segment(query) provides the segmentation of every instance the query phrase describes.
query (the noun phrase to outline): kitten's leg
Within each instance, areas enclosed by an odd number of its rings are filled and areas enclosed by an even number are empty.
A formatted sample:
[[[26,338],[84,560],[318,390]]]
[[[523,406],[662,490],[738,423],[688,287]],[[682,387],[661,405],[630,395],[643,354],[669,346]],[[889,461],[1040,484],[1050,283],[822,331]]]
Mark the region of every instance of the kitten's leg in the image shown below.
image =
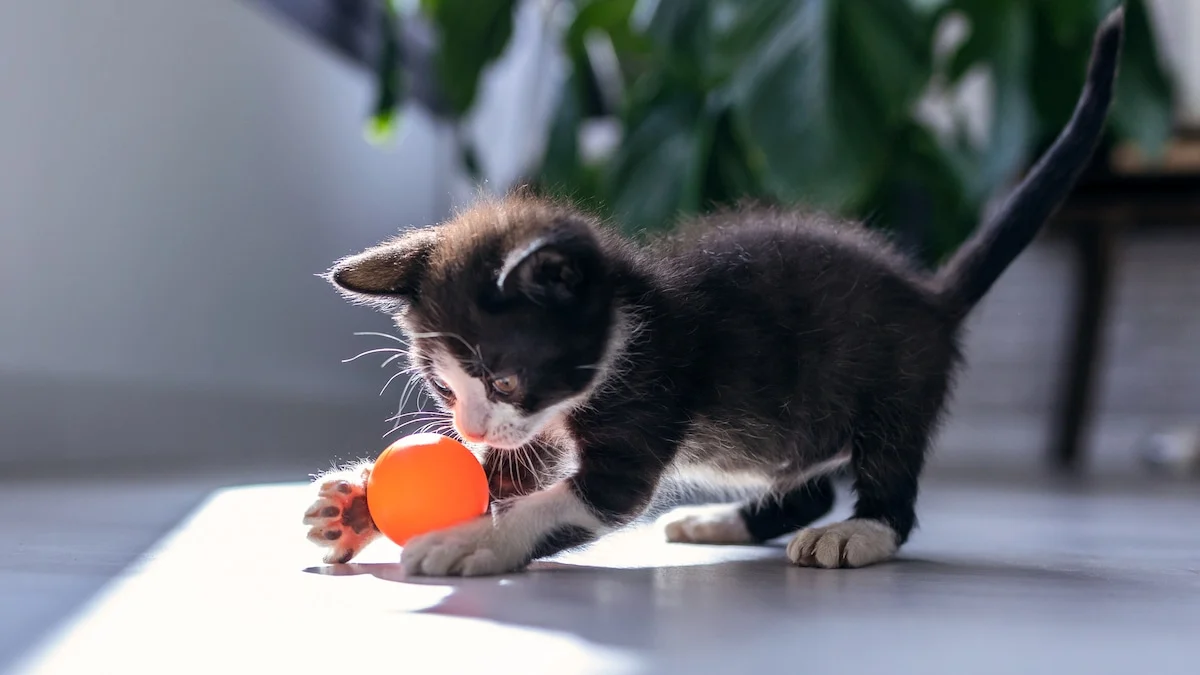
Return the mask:
[[[907,539],[915,523],[915,505],[918,488],[918,477],[923,466],[929,424],[921,424],[918,415],[911,415],[907,427],[875,425],[868,433],[859,433],[855,438],[850,464],[855,475],[854,489],[857,496],[853,518],[823,527],[803,530],[788,544],[787,555],[795,565],[828,568],[868,566],[889,559]],[[890,415],[889,419],[904,419],[903,415]]]
[[[373,462],[365,461],[348,467],[321,475],[314,482],[315,498],[305,511],[303,523],[310,526],[308,539],[319,546],[329,548],[323,559],[327,563],[346,563],[378,536],[379,532],[369,514],[366,499],[366,486]]]
[[[533,560],[586,544],[636,518],[648,505],[668,459],[656,452],[667,453],[672,446],[659,447],[643,442],[639,447],[624,441],[593,446],[580,453],[580,464],[576,473],[544,490],[494,503],[491,515],[449,529],[420,536],[410,540],[402,553],[402,564],[409,574],[472,576],[498,574],[520,570]],[[665,433],[651,438],[664,439]]]
[[[683,507],[673,510],[660,520],[668,541],[704,544],[740,544],[765,542],[806,526],[829,512],[834,503],[835,491],[829,478],[821,476],[812,480],[779,496],[773,496],[740,504],[726,504],[692,507]]]

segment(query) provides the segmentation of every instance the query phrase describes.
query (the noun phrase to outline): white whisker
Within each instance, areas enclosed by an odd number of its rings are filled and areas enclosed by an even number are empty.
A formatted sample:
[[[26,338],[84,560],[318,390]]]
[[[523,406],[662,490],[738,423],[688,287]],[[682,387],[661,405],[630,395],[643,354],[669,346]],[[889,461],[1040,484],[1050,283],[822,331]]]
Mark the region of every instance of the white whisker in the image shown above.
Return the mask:
[[[406,411],[400,410],[392,417],[388,418],[388,421],[404,416],[410,416],[421,415],[434,416],[444,418],[450,418],[452,413],[442,410],[422,410]]]
[[[472,345],[464,338],[459,335],[454,333],[437,331],[438,332],[414,333],[411,337],[415,339],[422,338],[451,337],[457,340],[463,344],[475,357],[481,364],[483,360],[480,349],[477,345]]]
[[[379,395],[382,396],[387,389],[394,380],[398,377],[405,375],[405,371],[399,371],[390,377],[385,383],[382,389],[380,390]]]
[[[440,420],[429,420],[423,418],[397,422],[389,431],[384,434],[385,439],[388,435],[389,436],[397,431],[416,424],[423,424],[425,429],[426,428],[443,422]]]
[[[427,423],[419,429],[417,433],[424,433],[435,428],[444,428],[445,424],[444,422],[439,420],[435,420]]]
[[[407,342],[403,339],[394,335],[377,332],[371,332],[355,332],[354,335],[359,336],[377,336],[396,341],[407,345]]]
[[[344,359],[341,363],[348,363],[367,355],[379,353],[389,353],[398,352],[405,353],[404,351],[396,348],[378,348],[376,349],[368,350],[348,359]]]
[[[424,383],[422,378],[418,377],[411,377],[403,390],[401,398],[401,408],[407,408],[414,392],[420,392],[424,390]],[[420,409],[424,406],[418,394],[416,408]]]
[[[521,463],[529,472],[529,476],[536,476],[537,472],[533,455],[530,446],[526,445],[520,447],[517,452],[518,455],[521,459]]]
[[[408,356],[409,352],[406,350],[401,350],[392,356],[387,358],[380,366],[382,368],[386,367],[389,364],[397,359]],[[413,369],[411,367],[400,372],[405,372]]]

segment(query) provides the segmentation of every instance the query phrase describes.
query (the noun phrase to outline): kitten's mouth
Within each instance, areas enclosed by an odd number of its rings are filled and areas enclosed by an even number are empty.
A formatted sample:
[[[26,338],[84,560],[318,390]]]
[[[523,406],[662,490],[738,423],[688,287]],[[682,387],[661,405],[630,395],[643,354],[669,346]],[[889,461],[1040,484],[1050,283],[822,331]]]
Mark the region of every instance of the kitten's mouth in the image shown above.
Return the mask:
[[[483,438],[474,442],[483,443],[489,447],[498,450],[516,450],[529,442],[527,441],[515,440],[511,439],[491,438]]]

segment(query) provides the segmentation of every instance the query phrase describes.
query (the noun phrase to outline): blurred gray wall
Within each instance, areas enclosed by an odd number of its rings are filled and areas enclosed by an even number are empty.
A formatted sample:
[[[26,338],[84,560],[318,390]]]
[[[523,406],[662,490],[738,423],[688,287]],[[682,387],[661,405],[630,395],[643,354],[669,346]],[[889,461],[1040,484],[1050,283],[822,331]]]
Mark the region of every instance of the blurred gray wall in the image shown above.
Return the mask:
[[[383,340],[351,336],[353,331],[387,328],[386,319],[345,303],[315,275],[338,256],[369,245],[404,225],[429,222],[448,208],[446,139],[426,120],[412,115],[410,132],[399,147],[385,152],[367,145],[359,133],[373,93],[369,78],[307,42],[275,19],[239,3],[172,0],[43,0],[0,3],[0,469],[30,462],[215,459],[249,462],[293,453],[321,461],[377,451],[397,397],[377,397],[385,376],[373,363],[339,361]]]

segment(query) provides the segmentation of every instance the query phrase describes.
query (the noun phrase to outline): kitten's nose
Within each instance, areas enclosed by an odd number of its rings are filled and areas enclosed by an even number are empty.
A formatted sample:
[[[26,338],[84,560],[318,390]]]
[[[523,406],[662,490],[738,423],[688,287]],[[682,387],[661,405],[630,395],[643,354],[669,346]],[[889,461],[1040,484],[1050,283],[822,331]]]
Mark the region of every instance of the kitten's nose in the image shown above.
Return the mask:
[[[475,428],[463,422],[456,416],[454,423],[456,429],[465,442],[480,443],[485,441],[486,433],[484,429]]]

